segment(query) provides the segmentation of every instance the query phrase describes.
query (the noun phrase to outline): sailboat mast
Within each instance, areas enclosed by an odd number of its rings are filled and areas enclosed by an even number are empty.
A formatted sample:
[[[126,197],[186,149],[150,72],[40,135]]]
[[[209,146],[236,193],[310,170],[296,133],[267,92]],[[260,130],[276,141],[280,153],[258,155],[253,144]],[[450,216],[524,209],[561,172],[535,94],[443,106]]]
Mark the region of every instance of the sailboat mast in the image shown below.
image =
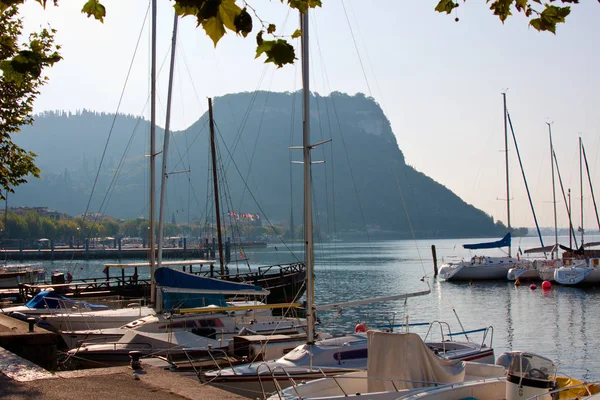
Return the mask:
[[[310,96],[309,81],[309,18],[308,9],[302,14],[300,18],[301,40],[301,49],[303,93],[303,155],[304,177],[304,221],[305,253],[307,277],[307,289],[306,293],[307,299],[306,319],[307,323],[307,342],[311,345],[314,341],[315,320],[314,317],[314,254],[313,231],[312,206],[311,167],[310,136],[310,108],[309,100]]]
[[[586,167],[586,171],[588,179],[589,186],[591,194],[592,200],[599,229],[600,229],[600,218],[599,216],[597,207],[594,193],[590,174],[589,169],[589,167],[585,150],[585,148],[582,141],[581,142],[581,150],[583,157],[584,162]]]
[[[157,19],[157,0],[152,0],[151,5],[151,19],[152,23],[151,34],[151,64],[150,101],[151,105],[150,122],[150,187],[149,210],[149,259],[151,274],[151,303],[154,304],[156,299],[156,284],[154,275],[155,267],[155,171],[155,155],[156,111],[156,43],[157,29],[156,25]]]
[[[580,184],[580,192],[581,196],[580,200],[581,214],[581,247],[583,250],[584,244],[584,208],[583,183],[582,152],[582,140],[579,136],[579,150]]]
[[[213,177],[213,183],[215,202],[215,207],[217,228],[218,248],[219,252],[220,270],[221,275],[225,274],[222,237],[221,231],[220,210],[217,169],[216,156],[216,150],[214,130],[214,124],[212,104],[212,99],[208,98],[209,114],[210,137],[212,161]]]
[[[173,31],[171,49],[170,69],[168,87],[167,103],[165,127],[164,139],[162,156],[161,181],[161,187],[159,205],[158,238],[158,255],[156,268],[160,268],[162,264],[162,260],[164,227],[165,198],[166,194],[167,174],[167,157],[169,145],[172,96],[173,78],[174,74],[175,56],[178,21],[178,15],[175,13],[173,25]]]
[[[558,232],[557,223],[556,200],[555,182],[554,165],[554,151],[553,147],[551,127],[551,123],[547,123],[548,127],[549,135],[550,148],[551,164],[552,182],[553,204],[554,219],[555,235],[555,244],[554,248],[555,258],[558,259]]]
[[[507,115],[506,96],[506,92],[502,93],[503,98],[504,114],[504,131],[505,153],[505,162],[506,184],[506,188],[507,226],[508,232],[511,233],[510,205],[510,197],[509,174],[509,164],[508,141],[508,128]],[[511,257],[511,245],[509,241],[508,250],[508,256]]]

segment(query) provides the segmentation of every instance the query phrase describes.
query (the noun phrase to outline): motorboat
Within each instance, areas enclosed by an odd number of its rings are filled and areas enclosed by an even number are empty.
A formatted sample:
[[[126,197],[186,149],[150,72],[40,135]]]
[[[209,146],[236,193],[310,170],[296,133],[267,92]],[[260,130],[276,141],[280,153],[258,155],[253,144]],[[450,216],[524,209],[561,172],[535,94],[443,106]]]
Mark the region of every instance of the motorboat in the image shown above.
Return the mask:
[[[503,354],[497,362],[508,364],[506,377],[467,381],[430,388],[406,395],[397,397],[398,400],[456,400],[470,398],[475,398],[481,400],[490,400],[503,399],[512,400],[529,399],[548,400],[559,398],[555,393],[559,388],[559,381],[557,375],[557,367],[550,359],[531,353],[518,351]],[[580,399],[581,393],[564,391],[560,396],[561,399]]]
[[[18,288],[21,283],[35,283],[39,281],[43,281],[45,278],[45,268],[32,264],[16,264],[12,265],[9,264],[5,265],[0,265],[0,289],[14,288]]]
[[[132,322],[118,329],[92,332],[70,332],[61,334],[66,343],[74,347],[69,350],[65,361],[71,367],[86,368],[103,366],[127,365],[130,361],[130,351],[136,351],[140,357],[163,356],[175,361],[192,357],[208,356],[211,349],[221,349],[225,353],[229,353],[228,348],[233,338],[240,335],[256,335],[260,337],[273,335],[286,336],[290,335],[299,336],[304,333],[305,324],[304,320],[280,317],[274,318],[268,313],[264,313],[263,317],[257,317],[253,311],[248,308],[248,313],[236,312],[225,313],[221,312],[185,315],[152,315]]]
[[[367,335],[369,353],[371,354],[366,368],[352,373],[327,377],[307,382],[298,383],[298,379],[290,379],[284,374],[277,374],[276,386],[279,391],[268,399],[393,399],[427,388],[450,383],[454,384],[486,378],[504,378],[506,374],[506,367],[456,359],[444,359],[434,354],[426,343],[416,333],[392,333],[369,331]],[[262,384],[269,376],[265,371]],[[290,386],[283,390],[279,389],[284,386]]]
[[[271,392],[280,387],[288,387],[291,383],[290,378],[295,381],[305,381],[356,371],[366,370],[369,358],[368,341],[368,333],[356,333],[356,334],[320,340],[311,345],[306,343],[297,347],[282,357],[268,361],[260,360],[241,365],[204,372],[200,376],[201,380],[217,387],[248,397],[254,397],[258,394]],[[480,363],[494,363],[494,352],[492,347],[493,331],[492,327],[466,332],[443,332],[444,327],[450,328],[447,324],[436,321],[431,323],[425,338],[428,351],[439,358],[452,361],[461,360],[476,361]],[[483,340],[479,344],[472,341],[454,341],[455,337],[476,332],[483,332]],[[436,342],[426,340],[439,328],[442,335]],[[401,333],[390,333],[394,335],[404,335]]]
[[[263,308],[264,304],[260,302],[240,301],[236,302],[228,302],[226,307],[209,306],[196,308],[187,314],[156,313],[139,318],[129,322],[118,328],[73,330],[59,330],[68,349],[85,347],[89,350],[90,346],[96,345],[100,342],[119,340],[130,331],[153,334],[170,333],[177,331],[190,331],[197,335],[216,339],[224,343],[243,330],[252,334],[297,334],[303,332],[306,326],[305,319],[288,317],[272,316],[271,309]]]
[[[5,307],[0,308],[0,313],[6,314],[19,313],[29,315],[37,315],[57,313],[62,313],[75,310],[79,312],[109,310],[108,306],[101,304],[93,304],[68,298],[51,290],[46,290],[40,292],[35,296],[23,305],[19,306]]]

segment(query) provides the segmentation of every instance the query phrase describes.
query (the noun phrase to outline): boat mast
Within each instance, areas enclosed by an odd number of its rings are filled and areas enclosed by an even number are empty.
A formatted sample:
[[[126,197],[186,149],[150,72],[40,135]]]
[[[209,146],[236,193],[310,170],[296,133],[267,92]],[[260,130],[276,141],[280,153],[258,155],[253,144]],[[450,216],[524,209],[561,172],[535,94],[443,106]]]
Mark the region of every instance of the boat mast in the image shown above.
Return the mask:
[[[158,256],[156,265],[156,269],[162,267],[164,224],[165,201],[167,180],[168,176],[167,171],[167,157],[169,145],[172,95],[173,78],[174,74],[175,56],[178,21],[177,12],[174,16],[171,50],[170,69],[168,87],[167,103],[165,127],[164,139],[162,155],[161,184],[159,207],[158,236]],[[162,304],[157,304],[159,311],[162,307]]]
[[[594,206],[595,213],[599,230],[600,230],[600,218],[599,216],[597,207],[594,193],[590,174],[589,169],[589,167],[585,150],[585,148],[582,141],[581,142],[581,150],[583,157],[583,159],[585,163],[588,180],[590,190],[593,204]]]
[[[508,132],[507,115],[506,96],[506,92],[501,93],[503,97],[504,113],[504,131],[505,153],[505,161],[506,183],[506,195],[507,205],[506,203],[507,211],[507,225],[508,233],[511,233],[510,207],[510,199],[509,176],[509,165],[508,142]],[[508,256],[511,257],[511,244],[509,241],[508,250]]]
[[[301,14],[300,18],[301,40],[301,48],[303,95],[303,155],[304,177],[304,226],[305,248],[305,257],[307,276],[307,289],[306,293],[307,299],[306,315],[307,327],[307,342],[310,344],[314,343],[314,332],[315,328],[314,309],[314,261],[312,203],[311,172],[310,117],[309,99],[310,95],[309,82],[309,28],[308,7],[305,12]]]
[[[583,185],[583,180],[582,157],[582,140],[579,136],[579,150],[580,184],[580,191],[581,197],[580,201],[581,201],[580,205],[581,209],[581,246],[582,250],[584,247],[584,218]]]
[[[550,147],[551,163],[552,182],[553,204],[554,219],[555,233],[555,244],[553,252],[557,260],[558,257],[558,236],[557,223],[556,200],[555,184],[554,163],[554,152],[552,140],[551,123],[546,123],[548,126]]]
[[[215,207],[217,228],[218,248],[219,252],[220,270],[221,276],[225,275],[222,238],[221,229],[220,212],[220,208],[218,188],[217,163],[216,162],[216,151],[214,129],[214,124],[212,104],[212,99],[208,98],[209,115],[210,137],[212,161],[214,194],[215,200]]]
[[[149,210],[149,244],[150,250],[149,259],[151,274],[151,303],[155,305],[156,295],[156,284],[154,275],[155,267],[155,183],[155,152],[156,114],[156,42],[157,30],[156,26],[157,18],[157,0],[152,0],[151,5],[151,19],[152,23],[151,34],[151,77],[150,101],[151,105],[150,122],[150,187]]]

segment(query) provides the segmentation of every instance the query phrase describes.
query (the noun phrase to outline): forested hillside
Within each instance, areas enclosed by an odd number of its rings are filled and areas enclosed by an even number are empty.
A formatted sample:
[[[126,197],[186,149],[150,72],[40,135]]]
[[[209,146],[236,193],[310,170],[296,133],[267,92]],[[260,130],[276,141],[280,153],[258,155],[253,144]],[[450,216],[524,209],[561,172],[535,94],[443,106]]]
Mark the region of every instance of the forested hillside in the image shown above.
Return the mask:
[[[316,221],[321,233],[342,232],[369,232],[390,237],[408,237],[410,233],[408,218],[417,237],[495,236],[505,233],[504,225],[494,223],[492,217],[466,203],[445,187],[407,165],[386,117],[377,103],[361,94],[352,96],[334,92],[328,97],[311,96],[312,143],[328,139],[333,141],[316,148],[312,153],[313,161],[326,161],[312,167]],[[15,140],[24,147],[38,153],[37,163],[42,170],[42,178],[17,188],[16,193],[9,198],[9,205],[45,206],[71,214],[81,214],[87,206],[100,162],[104,158],[89,210],[123,218],[145,216],[148,212],[148,121],[133,116],[113,115],[85,111],[77,113],[48,113],[37,116],[33,127],[25,127]],[[302,224],[302,166],[291,162],[301,160],[302,152],[288,147],[302,145],[301,102],[300,93],[257,92],[227,95],[213,100],[217,132],[221,185],[227,197],[222,200],[224,212],[249,213],[257,214],[280,225],[289,226],[292,214],[296,226]],[[173,132],[167,171],[191,171],[168,175],[167,214],[178,222],[204,217],[213,210],[207,114],[183,132]],[[163,129],[157,129],[157,142],[162,143]],[[157,157],[157,171],[163,161]]]

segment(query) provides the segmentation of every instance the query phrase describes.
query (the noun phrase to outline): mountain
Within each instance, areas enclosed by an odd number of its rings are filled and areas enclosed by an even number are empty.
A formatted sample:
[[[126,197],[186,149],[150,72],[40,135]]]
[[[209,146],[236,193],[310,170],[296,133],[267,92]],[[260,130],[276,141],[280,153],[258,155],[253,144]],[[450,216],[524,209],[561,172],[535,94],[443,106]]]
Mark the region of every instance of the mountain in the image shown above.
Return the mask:
[[[328,139],[333,141],[317,147],[312,153],[313,161],[325,160],[325,164],[314,164],[312,170],[316,225],[323,232],[366,231],[391,237],[411,237],[410,225],[417,237],[497,236],[505,233],[505,226],[494,223],[492,217],[466,203],[448,189],[406,164],[388,120],[377,103],[361,94],[350,96],[338,92],[325,97],[314,94],[311,100],[311,135],[313,143]],[[71,214],[83,213],[96,182],[89,212],[96,212],[102,207],[103,213],[124,219],[147,215],[148,170],[147,165],[149,123],[139,117],[97,113],[85,110],[77,113],[49,112],[37,116],[34,125],[25,127],[14,139],[18,144],[38,154],[37,162],[42,171],[42,178],[18,187],[9,200],[9,205],[44,206]],[[214,112],[218,142],[218,156],[223,168],[220,186],[228,196],[223,202],[223,210],[257,214],[277,224],[289,225],[292,208],[295,224],[302,224],[302,167],[290,161],[302,159],[302,152],[288,147],[302,145],[301,93],[254,92],[225,95],[214,100]],[[173,132],[168,165],[168,171],[191,171],[168,175],[167,216],[175,215],[178,223],[193,218],[202,218],[213,208],[208,133],[208,118],[206,114],[185,131]],[[157,148],[162,148],[163,129],[157,129]],[[97,168],[103,158],[103,166],[96,180]],[[158,156],[157,171],[162,162]]]

